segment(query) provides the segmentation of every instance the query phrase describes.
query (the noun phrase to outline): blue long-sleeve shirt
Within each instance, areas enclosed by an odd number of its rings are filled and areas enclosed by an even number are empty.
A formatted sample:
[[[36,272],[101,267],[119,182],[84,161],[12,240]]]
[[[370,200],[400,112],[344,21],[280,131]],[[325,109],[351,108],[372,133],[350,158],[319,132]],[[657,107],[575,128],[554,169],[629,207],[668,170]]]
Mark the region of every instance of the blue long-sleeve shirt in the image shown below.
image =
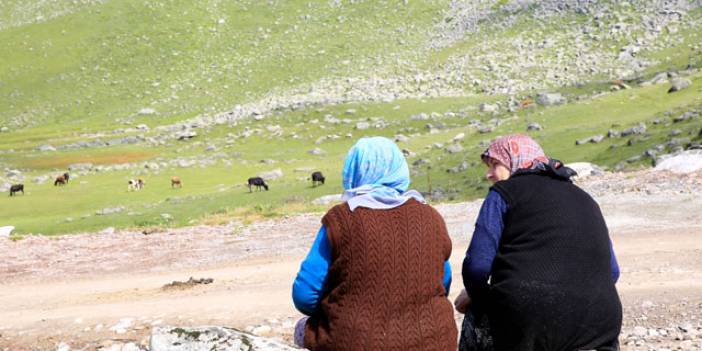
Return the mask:
[[[319,231],[311,248],[308,254],[301,264],[301,267],[293,284],[292,295],[295,307],[302,313],[308,315],[313,315],[317,310],[322,297],[326,294],[325,285],[329,269],[332,260],[331,247],[327,234],[326,227],[322,226]],[[444,273],[443,284],[448,296],[452,278],[452,274],[450,265],[447,259],[444,264]]]
[[[497,191],[491,190],[485,199],[480,210],[476,223],[472,239],[463,262],[462,273],[465,287],[470,296],[471,290],[478,291],[486,289],[491,271],[493,262],[497,253],[504,226],[504,217],[508,209],[508,205]],[[615,283],[620,276],[620,272],[618,264],[611,241],[610,243],[612,279]]]

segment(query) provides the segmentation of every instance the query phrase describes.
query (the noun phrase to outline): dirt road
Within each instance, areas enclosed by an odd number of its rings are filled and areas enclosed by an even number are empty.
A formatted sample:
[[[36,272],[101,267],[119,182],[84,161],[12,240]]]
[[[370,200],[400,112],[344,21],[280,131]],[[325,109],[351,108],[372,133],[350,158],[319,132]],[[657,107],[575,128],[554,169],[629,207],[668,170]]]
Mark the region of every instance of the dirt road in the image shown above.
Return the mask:
[[[292,280],[319,226],[320,214],[310,214],[244,226],[236,224],[213,227],[193,227],[146,234],[139,232],[118,232],[110,234],[84,234],[57,238],[31,237],[14,242],[9,240],[0,241],[0,307],[0,350],[55,350],[61,341],[73,349],[90,350],[131,341],[146,346],[150,328],[155,325],[222,325],[253,330],[260,334],[289,339],[293,323],[299,316],[290,299]],[[621,337],[625,349],[702,349],[702,216],[698,215],[702,207],[702,174],[676,176],[645,171],[634,174],[609,174],[580,182],[600,203],[606,217],[622,271],[618,286],[625,308],[625,327]],[[451,258],[454,274],[451,298],[458,293],[461,285],[460,266],[480,204],[476,202],[437,205],[446,220],[454,243],[454,253]],[[185,281],[189,278],[213,278],[213,283],[166,289],[164,285],[176,281]]]

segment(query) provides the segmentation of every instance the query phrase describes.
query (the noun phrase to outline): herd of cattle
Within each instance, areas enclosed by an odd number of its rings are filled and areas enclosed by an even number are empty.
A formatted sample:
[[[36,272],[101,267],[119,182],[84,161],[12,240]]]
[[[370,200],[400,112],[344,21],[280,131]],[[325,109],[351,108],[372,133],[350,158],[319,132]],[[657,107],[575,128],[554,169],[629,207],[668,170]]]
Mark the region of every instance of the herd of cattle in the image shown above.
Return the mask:
[[[247,185],[251,193],[254,186],[258,192],[262,188],[268,191],[269,187],[261,177],[252,177],[248,179]],[[138,191],[144,188],[146,182],[142,179],[139,178],[135,179],[129,179],[127,190],[129,192],[134,191]],[[317,171],[311,174],[311,178],[313,187],[324,184],[325,178],[321,172]],[[67,184],[70,178],[69,173],[65,173],[55,177],[54,186],[62,186]],[[20,192],[24,195],[24,184],[15,184],[10,187],[10,197],[14,196]],[[171,177],[171,188],[182,188],[183,183],[179,177]]]

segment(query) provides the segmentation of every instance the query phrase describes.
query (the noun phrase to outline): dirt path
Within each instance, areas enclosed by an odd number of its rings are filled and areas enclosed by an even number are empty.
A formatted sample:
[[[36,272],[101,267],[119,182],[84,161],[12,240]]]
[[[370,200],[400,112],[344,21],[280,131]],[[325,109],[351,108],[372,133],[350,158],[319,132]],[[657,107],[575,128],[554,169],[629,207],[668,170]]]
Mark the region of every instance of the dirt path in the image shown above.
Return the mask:
[[[145,235],[139,232],[120,232],[112,234],[90,234],[57,238],[33,237],[18,241],[0,240],[0,282],[0,349],[15,350],[55,350],[62,341],[75,349],[90,350],[130,340],[145,345],[152,325],[225,325],[244,329],[262,326],[255,332],[289,339],[293,322],[300,316],[293,308],[290,297],[291,282],[319,226],[319,213],[260,223],[245,228],[236,224],[214,227],[192,227]],[[625,329],[621,337],[626,349],[673,348],[702,349],[702,231],[700,174],[684,176],[666,175],[665,180],[658,174],[644,172],[632,175],[606,175],[581,183],[600,203],[607,220],[622,269],[622,276],[618,286],[625,308]],[[450,297],[458,293],[460,286],[460,266],[480,201],[437,206],[446,219],[454,244],[454,282]],[[190,278],[213,278],[213,283],[178,289],[163,289],[164,285],[174,281],[184,281]],[[700,336],[680,330],[680,340],[675,340],[674,331],[687,328],[699,331]],[[639,336],[633,332],[649,334],[663,332],[666,336]]]

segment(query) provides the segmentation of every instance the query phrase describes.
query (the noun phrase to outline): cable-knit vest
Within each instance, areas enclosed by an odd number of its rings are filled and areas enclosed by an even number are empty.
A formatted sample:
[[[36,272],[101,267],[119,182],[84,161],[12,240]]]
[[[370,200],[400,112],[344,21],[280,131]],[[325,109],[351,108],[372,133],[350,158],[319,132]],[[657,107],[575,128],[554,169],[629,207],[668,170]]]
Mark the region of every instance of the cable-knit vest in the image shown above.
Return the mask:
[[[352,212],[345,203],[334,207],[322,218],[332,246],[332,260],[326,284],[326,292],[321,302],[320,314],[308,320],[305,335],[305,347],[311,350],[427,350],[456,351],[457,330],[453,315],[453,309],[442,284],[444,261],[450,257],[451,243],[444,221],[435,209],[412,199],[401,206],[387,210],[376,210],[359,207]]]

